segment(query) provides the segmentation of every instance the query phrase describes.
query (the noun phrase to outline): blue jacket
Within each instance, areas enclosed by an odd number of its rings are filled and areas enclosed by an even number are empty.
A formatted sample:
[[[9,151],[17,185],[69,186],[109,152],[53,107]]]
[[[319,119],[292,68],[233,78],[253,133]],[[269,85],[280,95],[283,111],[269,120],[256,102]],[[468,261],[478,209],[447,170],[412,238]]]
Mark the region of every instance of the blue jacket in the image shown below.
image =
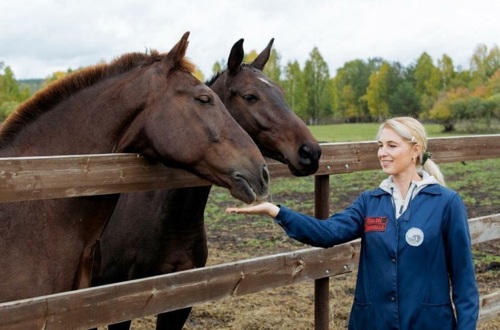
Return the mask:
[[[413,199],[402,215],[397,220],[391,194],[379,188],[362,193],[351,206],[323,221],[295,212],[281,205],[276,220],[291,238],[313,246],[328,247],[361,238],[361,250],[355,295],[349,322],[349,329],[378,329],[382,330],[395,329],[437,329],[442,330],[451,329],[476,330],[479,308],[479,298],[472,257],[470,236],[465,206],[457,193],[438,184],[424,187]],[[454,317],[453,305],[457,309]]]

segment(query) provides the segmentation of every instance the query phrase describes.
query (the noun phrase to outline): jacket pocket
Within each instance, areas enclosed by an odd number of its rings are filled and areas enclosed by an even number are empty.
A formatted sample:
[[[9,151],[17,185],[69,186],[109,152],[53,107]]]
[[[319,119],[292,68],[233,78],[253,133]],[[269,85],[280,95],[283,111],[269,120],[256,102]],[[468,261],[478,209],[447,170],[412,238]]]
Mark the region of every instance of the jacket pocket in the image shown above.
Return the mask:
[[[451,330],[456,329],[456,322],[451,301],[446,303],[436,304],[422,304],[419,312],[414,324],[412,325],[412,329],[445,330]]]
[[[364,330],[369,329],[373,327],[372,309],[371,303],[360,302],[355,299],[353,303],[349,320],[349,330]]]

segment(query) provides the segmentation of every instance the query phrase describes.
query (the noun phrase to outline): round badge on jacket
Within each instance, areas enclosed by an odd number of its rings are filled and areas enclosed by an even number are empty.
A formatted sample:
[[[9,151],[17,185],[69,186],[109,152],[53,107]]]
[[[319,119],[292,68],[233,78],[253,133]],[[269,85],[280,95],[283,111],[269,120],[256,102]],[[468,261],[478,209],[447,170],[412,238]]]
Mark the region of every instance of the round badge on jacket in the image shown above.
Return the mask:
[[[407,243],[412,246],[417,246],[421,245],[424,239],[424,234],[422,230],[418,228],[414,227],[408,230],[405,236],[406,240]]]

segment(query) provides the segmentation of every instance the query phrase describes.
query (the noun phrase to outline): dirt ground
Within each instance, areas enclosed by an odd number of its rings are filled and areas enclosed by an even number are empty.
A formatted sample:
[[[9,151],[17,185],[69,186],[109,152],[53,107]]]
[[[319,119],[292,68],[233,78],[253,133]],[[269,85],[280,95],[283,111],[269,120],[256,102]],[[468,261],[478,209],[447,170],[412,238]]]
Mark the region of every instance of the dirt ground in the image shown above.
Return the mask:
[[[206,304],[195,306],[185,326],[185,330],[212,329],[224,330],[256,329],[292,329],[297,330],[314,329],[314,286],[312,282],[299,284]],[[250,258],[258,256],[283,252],[306,247],[287,239],[280,228],[273,226],[259,232],[243,229],[253,224],[246,218],[247,224],[238,227],[238,231],[230,227],[225,231],[209,234],[209,265],[218,264]],[[355,273],[345,275],[330,278],[330,330],[346,329],[350,309],[353,297],[355,278]],[[492,262],[477,269],[477,276],[481,295],[498,291],[500,287],[500,267],[498,263]],[[246,243],[250,242],[256,235],[261,239],[266,238],[270,240],[282,239],[279,249],[263,247],[257,248]],[[481,244],[475,247],[479,251],[491,253],[498,255],[500,248],[500,239],[486,244]],[[133,329],[154,329],[154,316],[133,321]],[[482,321],[477,329],[483,330],[500,329],[500,315],[493,319]]]

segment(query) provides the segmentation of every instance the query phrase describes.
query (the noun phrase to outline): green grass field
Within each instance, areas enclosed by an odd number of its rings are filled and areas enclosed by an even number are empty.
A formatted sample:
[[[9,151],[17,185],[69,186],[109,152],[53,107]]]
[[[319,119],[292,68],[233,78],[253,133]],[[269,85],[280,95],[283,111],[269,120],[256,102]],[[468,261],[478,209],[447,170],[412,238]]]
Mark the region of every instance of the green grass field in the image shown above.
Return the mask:
[[[349,142],[358,141],[375,140],[379,125],[378,123],[361,123],[357,124],[346,124],[324,125],[311,126],[309,127],[311,131],[320,142]],[[446,134],[442,133],[442,126],[437,124],[425,124],[426,132],[427,130],[428,137],[449,136],[458,134]]]

